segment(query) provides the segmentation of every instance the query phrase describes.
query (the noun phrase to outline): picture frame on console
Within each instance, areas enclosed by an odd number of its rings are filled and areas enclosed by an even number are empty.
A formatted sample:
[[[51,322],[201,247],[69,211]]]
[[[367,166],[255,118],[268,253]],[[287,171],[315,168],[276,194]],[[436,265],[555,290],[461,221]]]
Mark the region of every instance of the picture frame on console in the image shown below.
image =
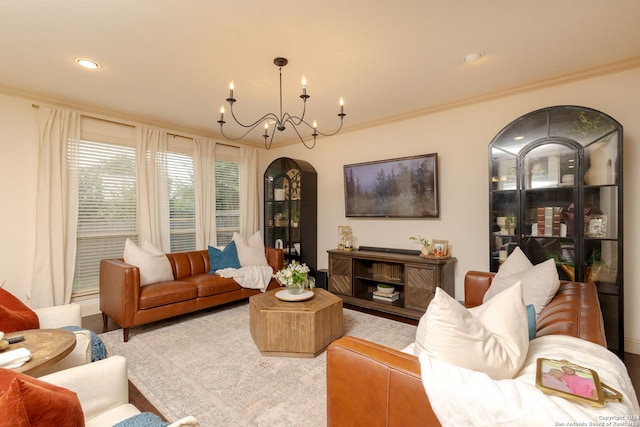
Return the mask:
[[[432,246],[434,253],[434,255],[439,256],[447,256],[449,251],[448,250],[448,241],[446,240],[439,240],[433,239],[432,242]]]
[[[345,213],[346,217],[419,218],[440,218],[439,208],[438,159],[437,153],[428,154],[354,164],[344,165]]]

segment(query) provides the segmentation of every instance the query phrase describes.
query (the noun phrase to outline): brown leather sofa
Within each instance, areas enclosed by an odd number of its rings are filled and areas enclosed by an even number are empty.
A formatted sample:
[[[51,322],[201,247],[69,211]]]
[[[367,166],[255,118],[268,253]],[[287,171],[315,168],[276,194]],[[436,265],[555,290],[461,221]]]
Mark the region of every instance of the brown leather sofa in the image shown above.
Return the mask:
[[[208,274],[210,268],[208,250],[166,254],[172,266],[174,277],[173,281],[155,283],[141,287],[138,267],[125,263],[122,258],[101,260],[100,269],[100,307],[105,328],[110,317],[123,328],[124,342],[128,341],[130,327],[144,324],[246,298],[261,291],[260,290],[243,288],[233,278],[224,278],[215,274]],[[267,262],[275,272],[282,269],[284,261],[283,249],[265,248]],[[279,284],[272,278],[268,289],[275,289]]]
[[[421,380],[420,364],[417,357],[355,337],[345,336],[335,341],[328,347],[327,362],[327,426],[441,426],[432,409]],[[602,314],[595,285],[591,283],[562,282],[556,295],[540,315],[537,321],[537,336],[558,334],[578,337],[605,346],[606,342]],[[470,271],[465,276],[465,306],[472,307],[480,305],[484,295],[491,283],[494,273]]]

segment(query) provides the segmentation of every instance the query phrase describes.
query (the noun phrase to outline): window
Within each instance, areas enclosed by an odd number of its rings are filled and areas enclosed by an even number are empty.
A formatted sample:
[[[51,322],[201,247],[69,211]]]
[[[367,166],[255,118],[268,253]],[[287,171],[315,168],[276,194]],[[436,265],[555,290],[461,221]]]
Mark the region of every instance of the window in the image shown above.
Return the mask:
[[[78,142],[69,141],[69,152],[77,154],[77,165],[71,164],[74,160],[69,155],[70,167],[77,167],[79,192],[76,267],[73,283],[73,297],[96,294],[99,287],[99,268],[101,259],[122,257],[125,239],[129,238],[135,242],[139,243],[139,230],[137,221],[136,164],[136,153],[133,136],[117,127],[118,135],[106,124],[90,122],[91,130]],[[167,155],[168,211],[164,208],[159,215],[169,216],[170,252],[196,250],[196,199],[194,185],[194,160],[191,154],[193,139],[175,136],[170,141]],[[239,166],[236,149],[225,146],[215,155],[221,157],[215,161],[217,246],[230,243],[234,231],[239,231],[240,226],[239,193]]]
[[[124,243],[127,237],[137,242],[138,233],[137,229],[136,170],[135,148],[131,147],[82,140],[78,142],[69,142],[72,151],[77,150],[78,184],[79,190],[77,247],[75,273],[73,282],[74,296],[95,292],[99,285],[99,265],[101,259],[121,257],[124,249]]]

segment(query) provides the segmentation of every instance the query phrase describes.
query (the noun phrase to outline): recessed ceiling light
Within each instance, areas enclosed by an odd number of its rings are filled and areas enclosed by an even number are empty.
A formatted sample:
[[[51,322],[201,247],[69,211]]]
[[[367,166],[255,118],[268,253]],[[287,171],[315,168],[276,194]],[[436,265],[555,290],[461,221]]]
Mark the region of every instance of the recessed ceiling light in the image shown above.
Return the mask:
[[[75,62],[81,66],[88,69],[97,69],[102,68],[100,64],[92,60],[84,58],[77,58],[76,57]]]
[[[470,63],[476,61],[482,57],[483,56],[484,56],[483,52],[477,51],[473,51],[464,56],[464,60],[466,63]]]

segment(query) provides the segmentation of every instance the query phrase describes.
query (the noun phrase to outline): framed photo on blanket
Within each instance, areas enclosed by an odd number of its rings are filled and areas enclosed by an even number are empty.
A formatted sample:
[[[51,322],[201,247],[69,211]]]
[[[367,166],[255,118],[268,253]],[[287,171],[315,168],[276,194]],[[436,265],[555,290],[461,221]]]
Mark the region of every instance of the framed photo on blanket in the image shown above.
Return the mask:
[[[537,358],[536,387],[546,393],[556,395],[574,401],[588,404],[595,407],[603,407],[607,400],[617,400],[622,401],[622,395],[617,391],[600,382],[597,372],[591,369],[577,365],[566,360],[557,360],[542,358]]]

